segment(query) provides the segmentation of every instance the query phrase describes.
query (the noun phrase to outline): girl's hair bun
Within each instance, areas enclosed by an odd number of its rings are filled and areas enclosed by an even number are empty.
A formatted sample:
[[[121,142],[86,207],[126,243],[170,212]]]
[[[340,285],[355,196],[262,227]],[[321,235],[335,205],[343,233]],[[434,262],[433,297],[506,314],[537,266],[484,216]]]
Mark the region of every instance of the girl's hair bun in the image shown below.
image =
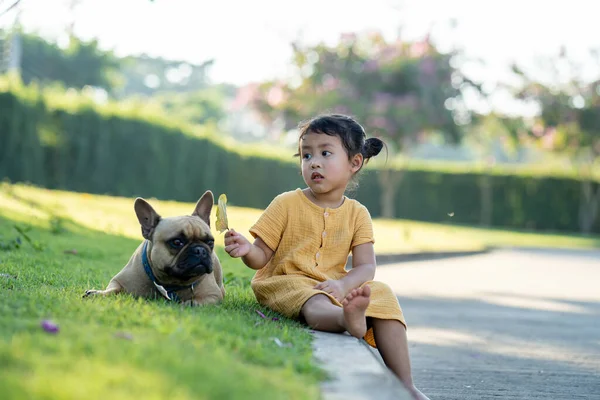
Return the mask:
[[[365,159],[368,159],[379,154],[381,151],[384,145],[383,141],[377,138],[368,138],[365,142],[361,151],[362,154]]]

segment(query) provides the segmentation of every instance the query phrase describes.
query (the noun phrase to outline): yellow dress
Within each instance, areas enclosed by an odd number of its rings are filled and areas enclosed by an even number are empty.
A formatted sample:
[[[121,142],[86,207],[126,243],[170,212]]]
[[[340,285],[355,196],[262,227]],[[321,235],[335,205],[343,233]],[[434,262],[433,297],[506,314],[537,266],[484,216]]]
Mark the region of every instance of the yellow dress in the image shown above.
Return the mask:
[[[308,299],[319,293],[327,295],[335,306],[343,306],[334,297],[323,291],[314,289],[314,285],[329,279],[339,280],[347,273],[345,266],[351,250],[354,246],[374,241],[371,217],[366,207],[355,200],[346,197],[342,205],[336,209],[319,207],[308,199],[301,189],[278,194],[250,230],[251,235],[255,238],[260,237],[275,253],[266,266],[257,271],[251,282],[251,286],[259,303],[289,318],[298,318],[301,308]],[[395,295],[387,285],[381,282],[371,281],[365,283],[371,287],[371,300],[365,316],[382,319],[395,319],[406,325],[400,306]],[[371,346],[376,347],[371,327],[364,338]]]

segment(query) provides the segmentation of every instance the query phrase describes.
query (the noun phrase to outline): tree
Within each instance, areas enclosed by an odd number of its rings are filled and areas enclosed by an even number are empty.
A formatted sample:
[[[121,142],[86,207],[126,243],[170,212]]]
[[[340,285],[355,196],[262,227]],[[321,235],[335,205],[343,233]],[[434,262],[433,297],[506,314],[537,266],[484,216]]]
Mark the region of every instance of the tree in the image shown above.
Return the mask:
[[[117,92],[118,97],[125,97],[136,94],[151,96],[158,93],[175,92],[192,92],[209,87],[208,75],[215,60],[209,60],[199,64],[193,64],[185,61],[164,59],[160,57],[153,57],[143,54],[128,56],[120,59],[123,84]]]
[[[529,133],[537,139],[544,148],[570,156],[581,178],[582,188],[579,215],[581,232],[589,233],[598,218],[598,205],[600,201],[600,187],[594,184],[594,168],[600,157],[600,76],[585,81],[582,76],[583,65],[568,58],[567,52],[563,49],[558,56],[540,60],[540,71],[536,72],[536,77],[514,64],[513,71],[521,80],[521,84],[514,90],[518,99],[535,102],[539,107],[539,112],[530,125]],[[591,55],[597,66],[600,66],[600,58],[598,52],[592,50]]]
[[[486,114],[474,114],[465,134],[465,142],[471,149],[477,153],[478,159],[483,161],[482,166],[485,172],[479,175],[478,182],[480,193],[480,212],[479,223],[483,226],[491,226],[494,206],[492,169],[497,162],[505,162],[523,163],[527,157],[527,149],[522,146],[529,144],[527,128],[522,118],[517,116],[509,116],[493,111]]]
[[[192,92],[158,92],[148,99],[148,102],[157,104],[167,112],[171,117],[197,125],[204,125],[211,124],[215,127],[226,116],[226,112],[225,108],[228,98],[233,96],[235,90],[231,85],[225,84],[221,84],[212,86]]]
[[[109,52],[100,50],[96,40],[84,42],[74,36],[70,36],[69,45],[66,49],[62,49],[55,44],[51,43],[36,35],[25,33],[21,35],[22,50],[21,73],[22,80],[25,84],[36,81],[42,84],[46,84],[57,81],[62,82],[65,86],[79,89],[85,86],[94,86],[102,88],[110,92],[116,83],[115,77],[120,65],[118,60]]]
[[[364,35],[344,34],[335,46],[331,47],[321,44],[314,46],[304,46],[294,43],[294,64],[298,72],[299,82],[267,82],[260,87],[260,91],[253,103],[266,123],[281,122],[285,129],[292,129],[302,120],[326,111],[350,114],[356,117],[370,134],[382,137],[394,153],[409,149],[428,135],[436,133],[442,135],[450,142],[458,142],[463,134],[459,124],[468,121],[469,113],[461,102],[462,91],[467,86],[478,87],[464,76],[454,65],[455,53],[444,54],[440,52],[428,37],[422,41],[408,42],[399,39],[389,42],[378,32]],[[380,180],[382,191],[382,212],[385,217],[394,218],[395,195],[402,174],[381,171]]]

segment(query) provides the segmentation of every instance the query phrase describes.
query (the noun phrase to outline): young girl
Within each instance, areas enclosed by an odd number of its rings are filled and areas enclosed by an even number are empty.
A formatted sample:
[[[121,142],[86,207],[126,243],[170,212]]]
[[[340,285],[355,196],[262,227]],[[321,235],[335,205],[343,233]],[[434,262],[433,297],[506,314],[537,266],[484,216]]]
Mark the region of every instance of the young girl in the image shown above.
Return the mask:
[[[313,329],[331,332],[347,331],[354,337],[363,338],[379,351],[385,363],[399,378],[417,399],[428,399],[413,385],[408,351],[405,320],[395,295],[385,283],[373,281],[376,267],[372,222],[368,210],[356,200],[346,198],[344,192],[365,161],[381,152],[384,142],[375,138],[367,139],[364,129],[350,117],[341,115],[325,115],[316,117],[300,126],[299,151],[303,179],[308,187],[280,194],[271,203],[250,231],[255,240],[252,244],[242,235],[231,229],[225,234],[225,249],[231,257],[240,257],[247,266],[257,271],[250,283],[258,302],[285,316],[302,319]],[[352,269],[347,273],[345,267],[350,250],[352,254]]]

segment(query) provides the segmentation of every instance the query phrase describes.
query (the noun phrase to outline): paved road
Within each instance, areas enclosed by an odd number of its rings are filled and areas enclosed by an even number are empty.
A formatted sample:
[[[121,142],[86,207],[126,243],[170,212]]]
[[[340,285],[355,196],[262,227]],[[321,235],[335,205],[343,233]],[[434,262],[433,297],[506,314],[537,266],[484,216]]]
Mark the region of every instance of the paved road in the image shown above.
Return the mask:
[[[487,254],[441,260],[404,263],[379,267],[375,278],[389,284],[397,293],[409,325],[408,336],[416,385],[433,400],[510,399],[600,399],[600,252],[578,252],[551,250],[502,250]]]

